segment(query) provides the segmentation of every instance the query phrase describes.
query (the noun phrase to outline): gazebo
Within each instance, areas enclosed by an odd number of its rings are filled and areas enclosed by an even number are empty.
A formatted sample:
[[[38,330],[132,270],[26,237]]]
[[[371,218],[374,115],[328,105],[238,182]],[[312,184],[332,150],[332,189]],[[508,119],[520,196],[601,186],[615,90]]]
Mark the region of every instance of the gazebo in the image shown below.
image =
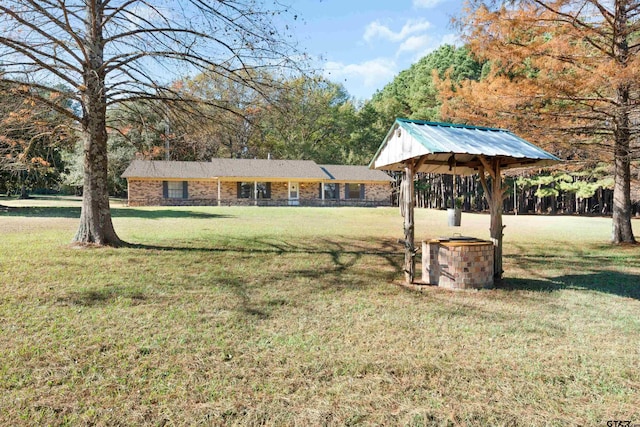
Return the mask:
[[[415,277],[414,210],[414,175],[419,172],[465,175],[479,174],[490,211],[491,220],[490,231],[491,240],[494,246],[494,277],[499,279],[502,275],[503,203],[506,191],[502,179],[502,171],[506,169],[548,166],[562,160],[517,136],[508,130],[491,128],[411,120],[398,118],[389,131],[368,167],[374,169],[403,172],[399,203],[404,217],[405,271],[405,282],[413,284]]]

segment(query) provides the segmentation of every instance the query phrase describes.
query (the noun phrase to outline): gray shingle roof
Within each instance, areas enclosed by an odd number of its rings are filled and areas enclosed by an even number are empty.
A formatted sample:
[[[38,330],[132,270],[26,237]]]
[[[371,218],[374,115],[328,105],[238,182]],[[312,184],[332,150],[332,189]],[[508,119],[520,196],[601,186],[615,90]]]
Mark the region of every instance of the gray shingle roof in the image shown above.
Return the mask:
[[[194,162],[172,161],[159,161],[133,160],[121,176],[125,178],[146,178],[169,179],[210,179],[215,177],[212,166],[209,162]]]
[[[333,180],[345,182],[390,182],[394,180],[384,172],[379,170],[370,170],[367,166],[347,165],[320,165],[320,168],[324,170],[327,174]]]
[[[303,160],[239,159],[229,159],[215,158],[210,161],[216,177],[227,178],[284,179],[293,179],[322,180],[327,178],[315,162]]]
[[[266,180],[302,180],[316,182],[335,180],[345,182],[388,182],[393,180],[383,171],[370,170],[367,166],[319,165],[312,161],[300,160],[233,159],[214,158],[211,162],[155,161],[134,160],[121,176],[125,178],[144,178],[170,180],[175,179],[179,180],[196,179],[204,180],[221,178]]]

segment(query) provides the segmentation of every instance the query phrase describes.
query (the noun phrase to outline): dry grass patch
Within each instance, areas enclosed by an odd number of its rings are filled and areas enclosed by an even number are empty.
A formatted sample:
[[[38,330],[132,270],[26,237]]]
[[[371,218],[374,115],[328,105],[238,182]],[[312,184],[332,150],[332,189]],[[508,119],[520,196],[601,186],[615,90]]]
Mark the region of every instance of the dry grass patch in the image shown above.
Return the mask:
[[[607,247],[608,219],[588,218],[508,217],[505,265],[509,274],[499,289],[476,292],[412,292],[390,284],[402,278],[401,220],[396,209],[218,208],[116,209],[116,228],[124,239],[138,245],[130,248],[74,250],[67,246],[74,229],[60,210],[32,215],[0,214],[3,237],[0,249],[2,300],[0,304],[0,424],[103,425],[603,425],[610,419],[640,420],[640,346],[639,249]],[[417,211],[417,235],[434,236],[450,233],[442,212]],[[462,233],[486,237],[488,217],[464,214]],[[24,227],[46,220],[50,226],[25,234]]]

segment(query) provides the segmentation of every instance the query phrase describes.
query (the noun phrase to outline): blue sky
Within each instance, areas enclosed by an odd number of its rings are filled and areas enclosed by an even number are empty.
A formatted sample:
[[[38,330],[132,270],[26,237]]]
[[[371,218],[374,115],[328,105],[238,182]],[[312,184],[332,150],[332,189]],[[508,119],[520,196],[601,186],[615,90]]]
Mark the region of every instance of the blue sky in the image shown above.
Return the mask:
[[[377,89],[381,89],[399,73],[428,53],[445,43],[458,43],[457,35],[450,22],[452,17],[459,14],[464,0],[288,0],[300,17],[293,31],[299,43],[316,61],[326,78],[344,85],[351,95],[358,99],[369,99]]]

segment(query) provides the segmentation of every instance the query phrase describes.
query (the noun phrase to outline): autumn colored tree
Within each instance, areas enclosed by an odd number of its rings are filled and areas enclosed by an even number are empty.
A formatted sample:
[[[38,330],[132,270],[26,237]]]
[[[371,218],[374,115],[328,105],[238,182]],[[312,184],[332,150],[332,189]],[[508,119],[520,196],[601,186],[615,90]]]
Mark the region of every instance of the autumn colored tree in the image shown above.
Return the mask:
[[[25,89],[24,94],[34,101],[55,109],[77,123],[84,140],[84,188],[80,224],[73,241],[77,243],[118,246],[122,243],[113,226],[109,204],[107,147],[108,133],[107,110],[120,103],[135,101],[171,102],[175,106],[183,100],[171,85],[171,80],[194,71],[222,72],[236,82],[262,92],[264,81],[255,82],[248,71],[260,67],[277,66],[281,68],[292,64],[293,52],[288,38],[284,37],[279,25],[287,10],[277,2],[269,3],[269,11],[253,0],[223,0],[211,2],[196,0],[173,1],[167,0],[5,0],[0,3],[0,49],[1,77],[8,86]],[[62,108],[42,95],[43,90],[73,101],[72,108]],[[62,82],[71,89],[61,88]]]
[[[20,189],[20,197],[24,198],[28,196],[28,186],[54,184],[60,175],[62,164],[60,153],[73,147],[76,141],[71,122],[51,108],[42,107],[30,100],[22,97],[23,90],[15,90],[6,86],[0,93],[0,172],[3,176],[5,190]],[[51,102],[61,106],[67,104],[66,100],[60,98],[58,93],[41,94]]]
[[[576,1],[572,0],[518,0],[489,5],[474,0],[461,22],[469,47],[479,59],[489,61],[482,81],[464,81],[458,84],[446,79],[437,81],[444,101],[442,113],[447,120],[508,128],[565,158],[576,159],[587,157],[614,162],[613,243],[635,243],[631,224],[630,165],[638,153],[633,149],[639,133],[640,55],[640,1],[624,0],[601,1],[595,0]]]
[[[127,147],[140,157],[149,160],[158,160],[166,158],[166,141],[177,137],[172,128],[166,106],[160,101],[134,101],[121,103],[108,111],[108,121],[110,125],[109,136],[109,151],[116,150],[121,147]]]

